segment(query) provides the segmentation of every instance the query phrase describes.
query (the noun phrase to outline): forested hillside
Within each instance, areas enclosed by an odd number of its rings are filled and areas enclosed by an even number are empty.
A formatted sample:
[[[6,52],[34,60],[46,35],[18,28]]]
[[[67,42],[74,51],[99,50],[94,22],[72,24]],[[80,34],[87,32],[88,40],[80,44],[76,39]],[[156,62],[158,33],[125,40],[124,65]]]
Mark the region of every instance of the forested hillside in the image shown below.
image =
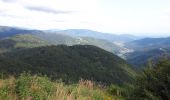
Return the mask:
[[[25,71],[29,71],[34,74],[38,73],[43,74],[50,76],[54,79],[61,79],[66,82],[68,83],[73,82],[75,82],[81,79],[86,79],[104,83],[108,84],[113,83],[118,84],[122,84],[126,82],[130,82],[133,80],[134,72],[131,68],[124,60],[113,54],[97,47],[88,45],[81,46],[81,45],[72,46],[68,47],[70,46],[60,45],[62,46],[50,46],[34,48],[31,49],[19,50],[7,53],[1,55],[0,71],[4,73],[17,75]]]

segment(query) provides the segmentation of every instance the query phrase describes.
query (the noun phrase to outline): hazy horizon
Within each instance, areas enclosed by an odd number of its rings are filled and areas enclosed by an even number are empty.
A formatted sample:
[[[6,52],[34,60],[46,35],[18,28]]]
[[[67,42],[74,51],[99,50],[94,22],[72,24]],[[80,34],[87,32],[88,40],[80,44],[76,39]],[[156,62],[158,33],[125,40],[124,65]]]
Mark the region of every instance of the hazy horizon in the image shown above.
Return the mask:
[[[120,1],[112,0],[55,0],[16,0],[0,0],[0,26],[9,26],[22,27],[32,29],[46,30],[55,29],[88,29],[101,32],[117,34],[129,34],[137,36],[153,36],[157,37],[162,36],[160,37],[170,36],[170,27],[169,29],[170,23],[170,1],[168,0],[118,0]]]

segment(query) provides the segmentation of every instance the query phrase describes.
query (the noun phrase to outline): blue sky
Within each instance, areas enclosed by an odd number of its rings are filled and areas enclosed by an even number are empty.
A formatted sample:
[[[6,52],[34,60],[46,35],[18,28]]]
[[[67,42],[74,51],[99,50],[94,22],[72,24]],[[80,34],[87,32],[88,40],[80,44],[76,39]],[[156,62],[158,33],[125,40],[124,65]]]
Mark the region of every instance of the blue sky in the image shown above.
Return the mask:
[[[72,29],[70,28],[79,29],[90,29],[98,31],[107,32],[117,34],[123,34],[125,33],[137,35],[145,35],[166,36],[170,36],[170,0],[0,0],[0,25],[13,26],[24,27],[28,28],[41,29]]]

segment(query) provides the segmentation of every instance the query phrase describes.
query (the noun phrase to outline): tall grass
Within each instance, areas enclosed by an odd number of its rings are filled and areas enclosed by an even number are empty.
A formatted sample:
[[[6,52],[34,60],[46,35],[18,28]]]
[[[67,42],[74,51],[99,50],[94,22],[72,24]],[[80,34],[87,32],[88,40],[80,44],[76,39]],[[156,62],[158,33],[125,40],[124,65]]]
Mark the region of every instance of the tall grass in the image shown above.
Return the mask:
[[[18,78],[12,77],[12,76],[6,79],[0,79],[0,100],[111,100],[114,98],[111,98],[105,90],[97,85],[93,82],[88,80],[80,80],[79,83],[70,85],[65,85],[63,82],[59,81],[55,82],[49,81],[51,80],[46,77],[32,76],[30,74],[22,73]]]

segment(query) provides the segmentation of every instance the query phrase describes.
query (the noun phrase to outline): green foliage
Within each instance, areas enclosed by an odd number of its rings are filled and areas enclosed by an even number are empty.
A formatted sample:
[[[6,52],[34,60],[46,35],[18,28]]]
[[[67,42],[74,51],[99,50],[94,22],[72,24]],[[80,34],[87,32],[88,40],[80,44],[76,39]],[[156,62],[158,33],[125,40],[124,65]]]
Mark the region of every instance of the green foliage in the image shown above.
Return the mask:
[[[128,98],[129,98],[129,97],[133,91],[134,86],[131,84],[125,84],[120,86],[113,84],[112,84],[107,88],[107,92],[111,95],[116,97],[125,98],[123,99]]]
[[[146,99],[151,100],[170,100],[170,61],[168,60],[162,60],[152,68],[145,69],[142,74],[142,75],[137,77],[137,80],[135,85],[133,86],[135,87],[133,91],[131,96],[131,100],[142,100]]]
[[[7,97],[8,93],[8,88],[7,87],[3,87],[1,88],[0,89],[0,93],[1,97],[4,97],[2,98]]]
[[[109,86],[111,87],[108,88],[108,92],[113,95],[120,96],[122,95],[122,88],[120,86],[114,85],[113,84]]]
[[[21,75],[17,81],[16,84],[16,91],[19,95],[22,99],[23,98],[29,96],[30,96],[31,92],[30,94],[29,88],[30,90],[31,80],[32,82],[30,75],[31,74],[29,74],[23,73],[25,74],[21,74]]]
[[[47,96],[54,92],[54,84],[46,77],[35,77],[37,76],[31,77],[31,75],[27,73],[23,73],[23,75],[22,73],[18,79],[17,78],[15,90],[19,97],[22,99],[30,97],[32,97],[36,100],[42,100],[44,98],[49,97]]]
[[[128,100],[170,100],[170,61],[166,59],[162,59],[162,60],[155,65],[156,64],[149,64],[153,66],[150,66],[137,75],[136,79],[133,84],[129,84],[117,85],[113,84],[109,86],[107,90],[109,94],[113,95],[114,96],[118,96],[123,97]]]

